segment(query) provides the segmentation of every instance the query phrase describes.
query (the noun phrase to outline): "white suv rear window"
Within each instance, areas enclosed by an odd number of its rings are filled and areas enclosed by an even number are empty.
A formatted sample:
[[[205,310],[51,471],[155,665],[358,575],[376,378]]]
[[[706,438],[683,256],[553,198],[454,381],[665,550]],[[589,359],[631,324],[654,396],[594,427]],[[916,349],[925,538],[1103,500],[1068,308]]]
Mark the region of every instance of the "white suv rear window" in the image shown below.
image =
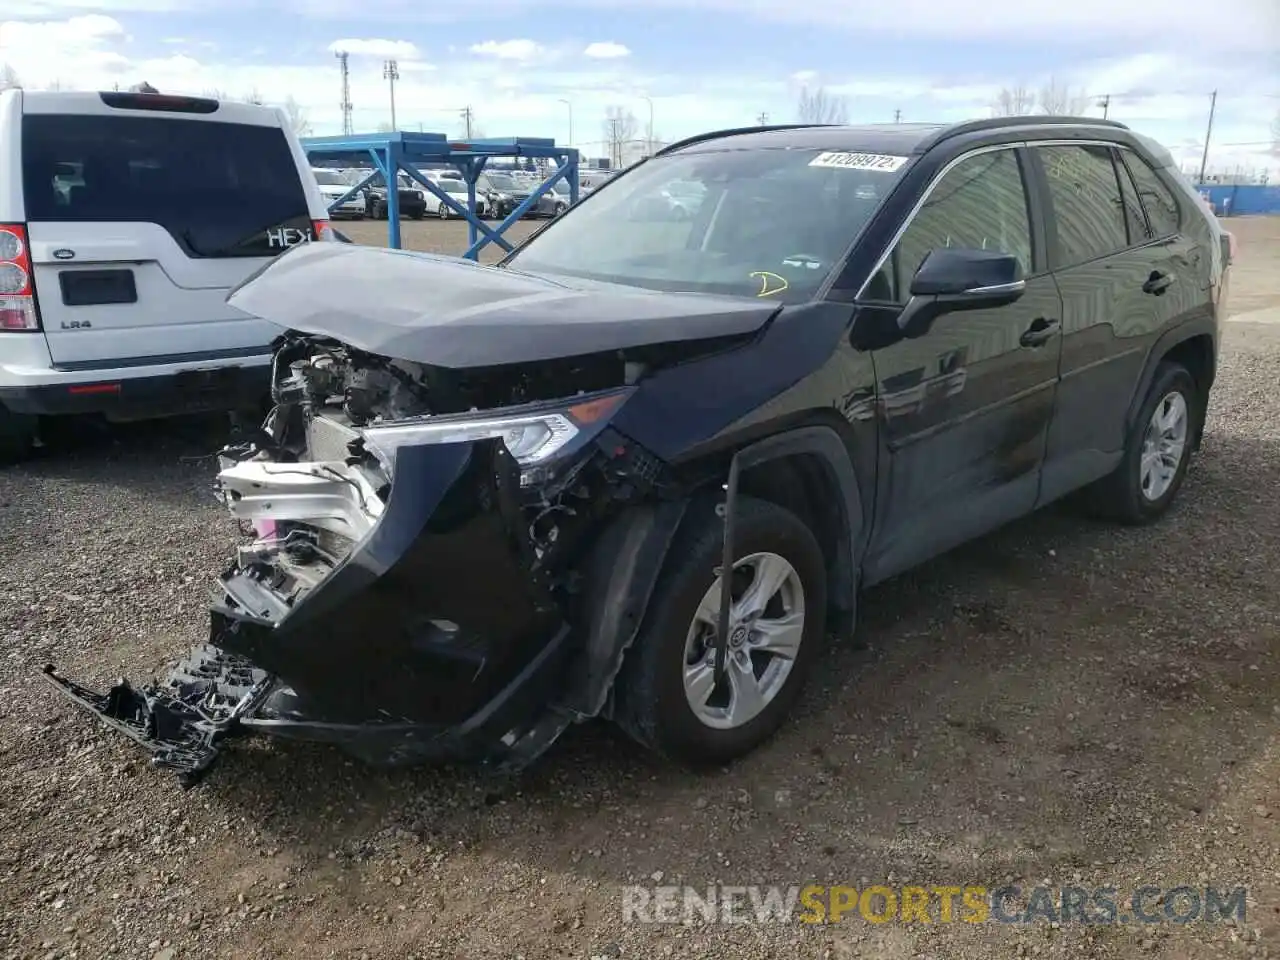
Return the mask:
[[[295,160],[283,130],[273,127],[171,118],[85,115],[29,114],[22,119],[24,200],[28,222],[148,222],[160,225],[192,257],[262,257],[280,252],[270,239],[283,227],[310,229],[307,201]]]

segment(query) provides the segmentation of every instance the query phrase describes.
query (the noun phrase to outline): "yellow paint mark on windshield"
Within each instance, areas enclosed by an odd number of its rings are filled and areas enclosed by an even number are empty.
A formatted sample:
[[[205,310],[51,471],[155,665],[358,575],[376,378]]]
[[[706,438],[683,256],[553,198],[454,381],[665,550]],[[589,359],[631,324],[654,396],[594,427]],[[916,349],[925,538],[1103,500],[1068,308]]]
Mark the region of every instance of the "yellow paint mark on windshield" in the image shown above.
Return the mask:
[[[788,289],[789,285],[787,279],[775,273],[767,271],[759,271],[748,274],[752,277],[760,279],[760,289],[756,297],[766,297],[778,294]]]

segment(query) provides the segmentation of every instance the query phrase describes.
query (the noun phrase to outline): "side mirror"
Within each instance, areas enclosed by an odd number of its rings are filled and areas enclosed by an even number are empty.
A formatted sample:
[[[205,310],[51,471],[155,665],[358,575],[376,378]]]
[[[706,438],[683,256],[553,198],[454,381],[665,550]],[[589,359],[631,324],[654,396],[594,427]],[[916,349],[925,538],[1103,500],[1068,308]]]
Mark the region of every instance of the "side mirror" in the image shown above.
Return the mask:
[[[1025,281],[1021,264],[1017,257],[1000,252],[974,249],[938,248],[928,254],[913,277],[910,288],[911,298],[898,317],[899,330],[905,338],[916,338],[926,334],[936,319],[949,312],[992,308],[1014,303],[1025,291]]]

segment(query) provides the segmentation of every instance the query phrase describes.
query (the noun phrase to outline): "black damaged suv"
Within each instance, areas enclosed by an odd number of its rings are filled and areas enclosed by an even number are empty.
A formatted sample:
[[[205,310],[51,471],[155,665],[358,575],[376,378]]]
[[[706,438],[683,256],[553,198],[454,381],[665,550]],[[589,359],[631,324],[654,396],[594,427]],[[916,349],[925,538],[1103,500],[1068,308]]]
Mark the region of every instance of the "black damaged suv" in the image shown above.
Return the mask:
[[[251,535],[217,585],[209,639],[160,684],[96,694],[46,669],[56,686],[192,778],[231,733],[256,732],[334,741],[375,763],[467,756],[510,768],[530,761],[572,723],[608,715],[641,742],[683,762],[723,762],[756,747],[785,720],[828,633],[850,629],[860,590],[1072,492],[1121,522],[1147,523],[1168,510],[1199,441],[1214,373],[1228,258],[1227,238],[1159,146],[1113,122],[1020,117],[947,126],[759,127],[701,136],[672,146],[616,177],[493,268],[444,257],[317,242],[284,255],[232,294],[231,304],[290,329],[275,354],[275,409],[258,435],[225,450],[217,486]],[[691,205],[681,218],[635,215],[677,187]]]

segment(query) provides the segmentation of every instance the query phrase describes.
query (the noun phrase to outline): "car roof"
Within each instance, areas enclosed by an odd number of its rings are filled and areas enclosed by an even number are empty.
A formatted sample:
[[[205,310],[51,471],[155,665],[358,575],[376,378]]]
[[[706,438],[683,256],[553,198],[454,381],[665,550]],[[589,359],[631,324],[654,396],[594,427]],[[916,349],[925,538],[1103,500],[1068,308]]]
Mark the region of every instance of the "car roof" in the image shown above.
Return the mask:
[[[905,156],[923,153],[944,140],[967,135],[1021,133],[1040,138],[1052,131],[1059,133],[1086,131],[1120,141],[1133,138],[1127,127],[1114,121],[1093,118],[1046,116],[1020,116],[973,120],[952,124],[930,123],[888,123],[853,125],[792,124],[760,127],[748,127],[709,132],[674,143],[658,151],[658,155],[674,153],[707,153],[732,150],[801,149],[871,153]]]
[[[944,125],[919,123],[828,126],[793,126],[766,128],[751,132],[726,131],[721,135],[709,134],[706,139],[699,139],[684,146],[678,143],[669,148],[672,152],[712,152],[728,150],[793,149],[811,149],[835,151],[852,150],[890,154],[910,154],[926,138],[944,129]]]
[[[140,94],[128,92],[40,91],[21,90],[21,113],[36,114],[150,117],[163,119],[231,123],[278,127],[284,126],[281,111],[274,107],[239,102],[217,101],[206,98],[159,94]],[[110,105],[108,99],[124,104],[131,102],[161,104],[167,100],[177,105],[182,101],[207,104],[216,103],[216,108],[209,112],[191,112],[180,109],[158,109],[154,106],[138,109]]]

